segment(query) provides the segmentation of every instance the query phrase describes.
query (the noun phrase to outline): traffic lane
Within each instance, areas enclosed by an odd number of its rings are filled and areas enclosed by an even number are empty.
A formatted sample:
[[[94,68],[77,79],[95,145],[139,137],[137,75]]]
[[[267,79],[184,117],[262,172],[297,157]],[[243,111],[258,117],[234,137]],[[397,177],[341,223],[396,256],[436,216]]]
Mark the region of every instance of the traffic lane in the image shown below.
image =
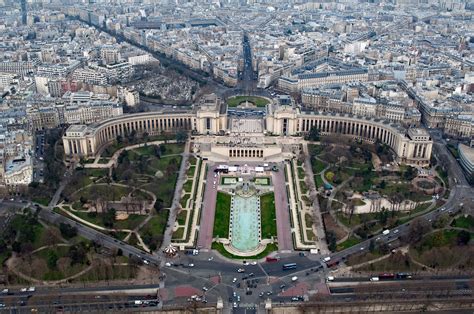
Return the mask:
[[[236,264],[214,261],[201,261],[195,260],[197,261],[193,261],[197,272],[204,270],[211,271],[215,273],[220,273],[224,276],[228,276],[241,277],[247,276],[251,273],[253,273],[254,277],[265,276],[265,274],[258,265],[250,265]],[[244,269],[244,272],[240,273],[239,274],[238,269]]]
[[[347,257],[356,253],[361,252],[367,250],[368,246],[373,238],[372,238],[358,244],[338,253],[332,254],[330,255],[332,260],[337,260],[335,259]],[[409,228],[410,222],[408,222],[393,229],[392,229],[390,234],[385,236],[381,234],[378,238],[382,241],[387,243],[395,240],[401,236],[405,235],[409,232]],[[446,213],[447,215],[451,210],[451,213],[455,213],[460,210],[455,204],[448,204],[448,203],[443,206],[444,210],[440,209],[437,209],[419,217],[420,218],[429,220],[433,220]],[[397,234],[392,233],[396,230],[398,230]]]
[[[51,211],[44,209],[39,212],[40,217],[46,220],[55,224],[66,223],[77,228],[79,234],[104,246],[108,248],[120,248],[125,253],[134,255],[139,258],[148,260],[157,264],[161,261],[155,256],[146,253],[117,239],[113,238],[91,228],[81,224],[73,220]]]
[[[105,286],[83,287],[66,287],[60,288],[44,286],[40,286],[36,287],[36,291],[34,293],[26,294],[19,292],[13,291],[13,296],[20,297],[30,295],[36,297],[38,296],[41,297],[51,296],[53,294],[58,294],[58,297],[65,297],[72,294],[76,297],[80,295],[90,293],[99,294],[102,296],[107,295],[103,292],[117,291],[121,291],[124,293],[131,293],[135,290],[139,293],[143,290],[154,289],[156,290],[160,288],[159,284],[136,284],[132,285],[119,285]]]
[[[293,274],[298,272],[305,271],[317,268],[321,266],[321,262],[312,260],[306,257],[294,256],[290,257],[282,257],[279,261],[273,262],[267,262],[260,264],[266,273],[270,276],[285,276]],[[296,263],[297,265],[296,269],[283,270],[283,265],[289,263]]]
[[[26,203],[19,203],[21,202],[6,200],[6,199],[4,200],[0,200],[0,209],[4,209],[4,210],[16,208],[17,210],[29,205]]]

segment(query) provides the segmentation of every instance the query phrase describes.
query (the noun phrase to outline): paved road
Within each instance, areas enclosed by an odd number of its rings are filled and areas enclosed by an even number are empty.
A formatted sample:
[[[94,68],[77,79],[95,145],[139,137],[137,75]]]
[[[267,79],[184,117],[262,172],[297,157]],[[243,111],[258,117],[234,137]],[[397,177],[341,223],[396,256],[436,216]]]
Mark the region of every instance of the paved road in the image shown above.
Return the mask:
[[[218,178],[214,178],[214,170],[218,165],[214,165],[212,166],[208,166],[208,170],[206,178],[206,183],[202,207],[201,219],[199,229],[198,243],[198,248],[211,249],[213,237],[213,230],[215,213],[217,193],[217,190],[213,183],[215,181],[220,180],[220,175]]]
[[[241,75],[241,80],[238,84],[238,87],[244,91],[247,94],[254,90],[256,88],[256,84],[255,75],[252,66],[252,58],[250,44],[248,38],[248,34],[244,33],[242,44],[243,52],[243,71]]]
[[[284,170],[284,165],[278,165],[279,172],[272,172],[272,177],[274,189],[275,199],[275,204],[277,224],[277,230],[278,244],[279,250],[292,250],[293,248],[292,234],[290,222],[289,207],[286,183],[285,179]]]

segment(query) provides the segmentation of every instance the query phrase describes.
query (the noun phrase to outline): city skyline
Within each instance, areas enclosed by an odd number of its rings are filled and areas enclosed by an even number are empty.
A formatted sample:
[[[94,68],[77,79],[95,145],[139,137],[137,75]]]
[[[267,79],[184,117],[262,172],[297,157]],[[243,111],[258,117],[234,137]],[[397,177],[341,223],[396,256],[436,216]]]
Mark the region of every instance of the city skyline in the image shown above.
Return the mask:
[[[466,310],[472,309],[474,141],[474,63],[473,2],[469,0],[326,0],[308,1],[208,0],[204,1],[164,0],[0,0],[0,259],[5,273],[0,276],[0,311],[32,311],[115,312],[168,310],[231,313],[266,313],[336,311],[410,311]]]

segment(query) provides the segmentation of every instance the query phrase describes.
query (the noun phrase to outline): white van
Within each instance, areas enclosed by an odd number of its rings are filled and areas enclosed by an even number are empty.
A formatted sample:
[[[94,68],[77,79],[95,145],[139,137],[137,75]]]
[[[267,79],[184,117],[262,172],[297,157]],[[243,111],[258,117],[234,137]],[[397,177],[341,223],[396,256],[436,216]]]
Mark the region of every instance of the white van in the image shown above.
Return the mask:
[[[388,235],[390,232],[391,231],[387,229],[383,231],[382,234],[384,235]]]
[[[298,280],[298,277],[297,276],[293,276],[291,280],[293,281],[291,282],[294,282]]]
[[[327,263],[328,262],[331,260],[331,257],[327,256],[329,257],[326,257],[322,260]]]
[[[371,276],[370,281],[374,282],[379,281],[379,277],[372,277]]]
[[[327,282],[334,281],[335,277],[334,279],[334,276],[328,276],[327,278]]]

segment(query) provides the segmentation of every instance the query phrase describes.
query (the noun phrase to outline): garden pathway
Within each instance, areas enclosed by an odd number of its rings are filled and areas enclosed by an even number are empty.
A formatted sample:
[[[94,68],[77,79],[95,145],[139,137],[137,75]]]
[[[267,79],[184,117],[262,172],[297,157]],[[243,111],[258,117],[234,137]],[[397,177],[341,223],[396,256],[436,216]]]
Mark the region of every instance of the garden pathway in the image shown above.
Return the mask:
[[[311,189],[309,193],[311,200],[314,200],[312,204],[313,210],[313,217],[315,218],[313,223],[316,236],[318,241],[317,246],[319,249],[321,254],[325,254],[329,253],[325,236],[322,216],[321,213],[320,206],[317,195],[316,186],[314,180],[314,174],[312,168],[310,157],[307,145],[307,143],[303,143],[303,151],[305,156],[304,165],[306,175],[309,179],[311,183]],[[330,166],[328,165],[323,171],[322,174]]]
[[[335,211],[331,210],[331,205],[338,191],[354,178],[354,176],[351,176],[339,185],[333,188],[330,195],[328,199],[326,210],[332,217],[336,222],[345,232],[350,233],[351,229],[346,226],[338,220]]]
[[[182,154],[182,158],[177,180],[174,194],[172,203],[170,209],[167,225],[165,232],[163,236],[162,248],[164,248],[170,244],[173,233],[174,223],[177,217],[177,213],[180,208],[180,204],[181,194],[183,187],[184,183],[187,178],[187,162],[190,155],[190,140],[187,140]],[[161,252],[163,250],[158,250]]]
[[[103,149],[102,149],[96,157],[93,163],[84,164],[84,168],[112,168],[113,165],[115,165],[120,154],[125,150],[131,150],[142,147],[150,145],[171,144],[177,143],[177,141],[175,140],[166,140],[168,141],[160,140],[156,140],[158,141],[153,141],[144,143],[136,144],[124,147],[116,151],[113,155],[109,160],[108,163],[103,164],[99,163]]]

